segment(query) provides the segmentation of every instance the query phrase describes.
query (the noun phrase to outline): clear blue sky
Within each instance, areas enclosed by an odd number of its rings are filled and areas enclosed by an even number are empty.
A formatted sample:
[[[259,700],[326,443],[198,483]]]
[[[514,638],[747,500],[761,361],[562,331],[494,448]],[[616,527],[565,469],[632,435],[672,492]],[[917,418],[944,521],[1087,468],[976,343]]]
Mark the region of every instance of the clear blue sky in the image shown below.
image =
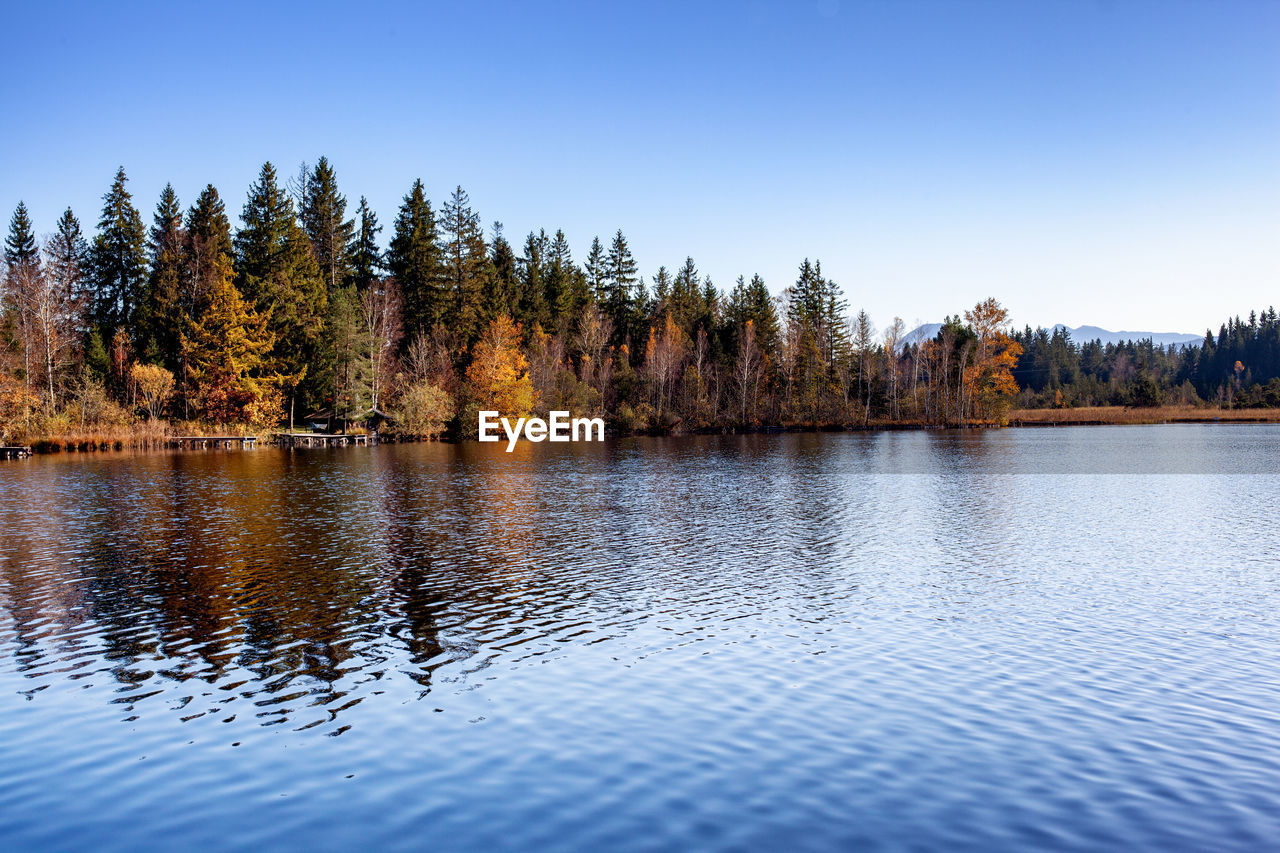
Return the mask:
[[[227,4],[10,3],[0,61],[4,111],[0,143],[0,205],[5,221],[21,197],[44,232],[68,204],[91,229],[114,169],[123,163],[147,221],[162,186],[170,180],[186,205],[208,181],[220,188],[235,222],[249,184],[267,158],[285,173],[326,153],[350,202],[366,194],[389,232],[397,204],[414,178],[421,175],[435,204],[460,182],[487,223],[500,218],[514,244],[532,228],[564,229],[580,261],[593,235],[625,230],[645,276],[688,255],[724,289],[740,274],[761,273],[776,292],[792,281],[801,258],[814,257],[877,322],[935,320],[993,294],[1009,307],[1017,324],[1090,323],[1116,329],[1199,331],[1229,315],[1280,301],[1280,2],[1187,2],[795,0],[791,2],[578,3]]]

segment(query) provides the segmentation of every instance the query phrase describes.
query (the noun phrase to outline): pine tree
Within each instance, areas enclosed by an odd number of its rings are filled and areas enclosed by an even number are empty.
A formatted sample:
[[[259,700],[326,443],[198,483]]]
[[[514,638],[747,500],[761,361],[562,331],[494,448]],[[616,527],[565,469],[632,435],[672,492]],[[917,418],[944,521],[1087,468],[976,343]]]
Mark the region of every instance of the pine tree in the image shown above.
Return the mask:
[[[377,238],[382,229],[373,210],[369,207],[366,198],[361,196],[356,219],[358,224],[349,251],[350,262],[349,283],[362,293],[378,280],[384,268],[384,261],[382,253],[378,245]]]
[[[15,328],[5,333],[17,343],[21,353],[23,379],[28,391],[32,393],[38,359],[37,324],[35,310],[38,297],[44,286],[39,254],[26,205],[20,201],[11,219],[9,232],[6,239],[4,253],[6,264],[4,288],[0,288],[0,296],[4,297],[0,310],[9,317]],[[6,342],[0,338],[0,346]]]
[[[546,327],[549,316],[546,304],[545,257],[549,248],[549,243],[545,230],[536,235],[532,231],[528,234],[522,255],[518,262],[519,270],[520,297],[518,307],[518,317],[531,328],[536,325]]]
[[[508,316],[519,316],[521,288],[517,273],[518,261],[510,244],[503,234],[502,222],[495,222],[493,226],[493,234],[490,244],[490,263],[492,271],[492,282],[487,303],[487,316],[496,317],[504,314]]]
[[[602,304],[605,300],[605,287],[607,279],[607,260],[605,252],[598,236],[593,239],[586,261],[584,270],[587,285],[590,291],[591,298]]]
[[[616,336],[621,344],[629,345],[638,329],[640,320],[633,291],[638,281],[636,263],[620,228],[616,233],[606,259],[603,307],[614,323]]]
[[[37,269],[40,263],[39,252],[28,210],[23,201],[19,201],[11,218],[9,230],[4,246],[4,256],[10,276],[18,275],[24,271]]]
[[[210,183],[201,193],[197,201],[187,212],[185,249],[188,259],[189,273],[197,280],[202,280],[218,256],[233,257],[230,223],[225,210],[225,206],[216,188]]]
[[[186,240],[182,225],[182,211],[172,184],[167,184],[157,205],[150,234],[151,269],[145,298],[138,308],[138,350],[146,360],[160,363],[174,372],[181,369],[179,347],[183,318],[182,296],[184,265],[183,251]]]
[[[312,253],[330,295],[345,283],[351,272],[352,267],[349,247],[355,233],[355,221],[345,219],[347,199],[338,191],[335,171],[325,156],[321,156],[314,169],[306,173],[300,189],[300,203],[299,218],[310,242]]]
[[[82,338],[88,332],[86,310],[88,304],[87,277],[89,249],[78,220],[69,207],[58,220],[56,230],[50,239],[47,249],[49,273],[62,290],[62,297],[69,313],[68,321],[77,338]]]
[[[576,315],[582,306],[576,280],[576,269],[573,264],[568,242],[562,230],[557,230],[545,256],[545,298],[550,326],[556,327]]]
[[[418,179],[404,198],[396,220],[387,258],[388,270],[396,280],[402,294],[406,339],[410,340],[444,322],[447,304],[441,281],[441,251],[435,218],[429,201],[426,197],[422,181]]]
[[[275,344],[271,354],[274,370],[289,377],[292,388],[291,406],[300,386],[305,403],[325,388],[324,377],[317,371],[319,350],[323,337],[326,291],[307,238],[296,218],[292,201],[279,185],[274,167],[268,162],[263,166],[258,180],[252,185],[241,216],[244,226],[236,235],[234,241],[238,262],[238,289],[269,321]]]
[[[671,294],[669,299],[670,313],[680,329],[692,337],[696,318],[701,314],[701,278],[692,257],[687,257],[685,262],[676,274],[671,287]]]
[[[135,315],[146,286],[147,269],[146,230],[126,188],[127,179],[124,168],[119,167],[110,191],[104,197],[104,206],[90,254],[94,292],[95,316],[103,340],[110,340],[121,326],[131,333],[135,332]]]
[[[477,338],[484,326],[484,303],[488,280],[488,256],[479,215],[471,209],[469,197],[459,185],[443,207],[441,226],[444,239],[444,254],[443,275],[444,283],[453,300],[452,324],[468,341]]]

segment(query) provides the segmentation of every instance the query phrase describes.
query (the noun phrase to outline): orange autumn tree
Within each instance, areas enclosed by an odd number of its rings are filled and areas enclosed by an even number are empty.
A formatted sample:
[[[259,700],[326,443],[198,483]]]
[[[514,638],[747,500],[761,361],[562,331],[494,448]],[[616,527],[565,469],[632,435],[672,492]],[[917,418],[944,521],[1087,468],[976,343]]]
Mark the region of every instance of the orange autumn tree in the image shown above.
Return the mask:
[[[976,351],[972,365],[965,370],[966,395],[971,402],[973,414],[981,418],[1003,421],[1019,388],[1011,373],[1023,351],[1021,344],[1009,338],[1006,331],[1008,312],[993,298],[987,298],[965,313],[965,319],[976,336]]]
[[[519,418],[529,415],[536,403],[536,396],[528,371],[528,364],[520,346],[520,326],[504,314],[493,319],[475,346],[467,373],[473,404],[477,410],[496,410],[501,417]],[[475,427],[475,419],[463,426]]]
[[[268,326],[269,316],[252,309],[231,281],[231,263],[225,256],[218,256],[212,277],[207,309],[179,337],[202,418],[213,423],[244,423],[264,427],[278,422],[283,415],[280,377],[266,367],[267,355],[276,342]]]

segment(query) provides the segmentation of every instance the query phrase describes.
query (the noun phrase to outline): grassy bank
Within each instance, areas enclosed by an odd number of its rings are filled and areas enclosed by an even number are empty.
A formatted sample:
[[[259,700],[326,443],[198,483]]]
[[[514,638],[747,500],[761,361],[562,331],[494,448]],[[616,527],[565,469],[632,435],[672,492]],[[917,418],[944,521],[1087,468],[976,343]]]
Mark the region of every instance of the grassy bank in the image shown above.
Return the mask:
[[[1010,412],[1008,421],[1011,426],[1094,425],[1230,422],[1280,422],[1280,409],[1223,409],[1188,406],[1168,406],[1144,408],[1113,406],[1059,409],[1023,409]]]
[[[257,432],[244,425],[214,425],[184,422],[180,423],[160,420],[148,420],[127,424],[103,424],[79,426],[58,424],[46,429],[25,434],[19,433],[12,443],[22,446],[28,446],[36,453],[81,452],[108,450],[149,450],[166,448],[171,437],[195,435],[253,435]]]

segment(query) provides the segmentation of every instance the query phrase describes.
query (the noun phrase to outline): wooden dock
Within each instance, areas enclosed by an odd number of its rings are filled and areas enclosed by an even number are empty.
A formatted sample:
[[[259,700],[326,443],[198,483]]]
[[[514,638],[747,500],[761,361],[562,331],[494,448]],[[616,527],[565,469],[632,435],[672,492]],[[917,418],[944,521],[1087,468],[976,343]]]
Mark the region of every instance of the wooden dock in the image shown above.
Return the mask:
[[[257,442],[257,436],[185,436],[169,438],[168,446],[180,449],[255,449]]]
[[[32,452],[30,447],[26,446],[0,446],[0,459],[23,459],[31,456]]]
[[[366,434],[291,433],[280,433],[275,435],[275,442],[278,446],[291,449],[302,448],[324,448],[354,446],[368,446],[370,437]]]

